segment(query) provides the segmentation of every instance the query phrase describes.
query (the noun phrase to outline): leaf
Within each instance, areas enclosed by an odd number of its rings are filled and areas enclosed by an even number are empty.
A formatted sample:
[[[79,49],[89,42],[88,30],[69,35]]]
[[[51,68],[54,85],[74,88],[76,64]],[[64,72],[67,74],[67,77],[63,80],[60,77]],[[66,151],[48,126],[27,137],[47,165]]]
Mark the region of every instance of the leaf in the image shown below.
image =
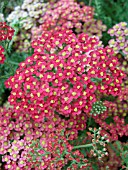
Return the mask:
[[[93,164],[93,166],[92,164],[93,170],[99,170],[99,168],[97,164]]]

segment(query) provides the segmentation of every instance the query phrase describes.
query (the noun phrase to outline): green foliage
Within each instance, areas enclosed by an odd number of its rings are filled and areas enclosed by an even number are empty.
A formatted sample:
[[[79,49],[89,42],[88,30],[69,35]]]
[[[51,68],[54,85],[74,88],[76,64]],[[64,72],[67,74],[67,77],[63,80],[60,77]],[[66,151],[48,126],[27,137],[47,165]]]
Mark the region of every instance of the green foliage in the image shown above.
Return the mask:
[[[114,102],[117,98],[117,97],[110,95],[105,95],[107,96],[103,96],[101,99],[101,101],[109,101]]]
[[[112,116],[109,116],[105,121],[107,124],[114,123]]]
[[[93,170],[98,170],[98,165],[97,164],[93,164],[93,166],[92,164]]]
[[[112,145],[111,143],[109,144],[110,146],[115,152],[117,156],[121,157],[122,163],[122,164],[126,170],[127,168],[128,170],[128,147],[127,143],[123,145],[119,142],[121,141],[116,141],[116,146]]]
[[[2,42],[2,46],[6,49],[6,46],[9,47],[8,50],[5,50],[5,55],[6,59],[4,63],[5,64],[0,64],[0,105],[2,105],[4,101],[4,96],[3,98],[6,89],[4,84],[5,80],[7,80],[10,76],[14,75],[15,72],[18,67],[19,63],[25,60],[27,57],[32,55],[33,51],[31,49],[28,53],[22,52],[23,53],[13,52],[12,47],[12,43],[11,46],[9,41],[5,41],[7,42],[4,42],[4,45]]]
[[[5,64],[0,64],[0,90],[1,88],[0,93],[0,105],[2,105],[4,101],[4,96],[3,98],[6,89],[4,84],[5,80],[7,80],[10,76],[14,75],[15,72],[18,67],[19,63],[20,63],[26,59],[27,57],[32,55],[33,54],[33,50],[32,48],[27,52],[17,52],[13,49],[13,45],[15,37],[21,29],[22,27],[22,25],[20,25],[19,21],[15,21],[15,19],[11,24],[11,26],[15,31],[11,41],[9,40],[2,41],[1,40],[0,45],[3,46],[4,50],[4,54],[6,59],[4,63]],[[6,8],[8,8],[8,5],[6,4],[6,0],[5,2],[1,2],[1,4],[5,3],[2,8],[4,8],[4,5],[7,5]]]

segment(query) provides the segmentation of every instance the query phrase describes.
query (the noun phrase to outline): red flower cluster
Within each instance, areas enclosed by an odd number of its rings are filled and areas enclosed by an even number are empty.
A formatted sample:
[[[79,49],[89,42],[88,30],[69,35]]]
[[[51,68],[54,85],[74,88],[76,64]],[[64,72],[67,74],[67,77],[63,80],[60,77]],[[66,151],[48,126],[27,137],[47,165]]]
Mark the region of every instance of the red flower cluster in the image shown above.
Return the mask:
[[[116,57],[114,57],[112,49],[106,48],[101,47],[99,40],[95,37],[89,37],[85,34],[80,34],[77,39],[75,34],[71,31],[67,30],[58,30],[60,31],[45,32],[40,39],[36,40],[31,44],[34,49],[34,54],[26,59],[25,62],[20,63],[20,66],[16,72],[16,74],[8,79],[5,84],[7,88],[12,88],[11,94],[9,97],[10,104],[13,105],[15,110],[20,114],[20,110],[21,111],[28,113],[36,120],[42,120],[43,117],[49,115],[54,112],[67,116],[72,115],[76,115],[80,114],[84,112],[88,114],[92,108],[92,104],[96,101],[96,96],[95,92],[98,91],[105,94],[117,96],[120,92],[122,79],[126,76],[123,72],[116,68],[118,64],[118,61]]]
[[[123,82],[121,92],[118,98],[114,100],[116,101],[112,102],[104,102],[108,105],[106,106],[109,106],[108,110],[109,116],[117,116],[115,115],[123,117],[127,116],[127,112],[128,100],[128,81],[126,80],[124,81]]]
[[[7,39],[11,40],[13,35],[14,35],[14,29],[13,29],[4,22],[0,22],[0,41],[6,40]]]
[[[0,64],[3,64],[5,59],[4,53],[4,49],[1,45],[0,48]]]

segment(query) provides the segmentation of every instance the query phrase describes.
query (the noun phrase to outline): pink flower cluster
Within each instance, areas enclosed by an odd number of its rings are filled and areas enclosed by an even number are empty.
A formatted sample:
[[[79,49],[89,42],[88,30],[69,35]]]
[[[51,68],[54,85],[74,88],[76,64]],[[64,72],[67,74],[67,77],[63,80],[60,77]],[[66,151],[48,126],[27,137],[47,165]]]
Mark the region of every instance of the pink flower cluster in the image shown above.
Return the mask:
[[[14,29],[13,29],[4,22],[0,22],[0,41],[6,40],[7,39],[11,40],[13,35],[14,35]]]
[[[82,114],[77,116],[72,116],[67,120],[61,118],[56,114],[51,114],[50,117],[46,117],[42,122],[38,123],[33,122],[28,113],[24,113],[20,114],[20,115],[11,108],[7,110],[4,108],[0,108],[1,117],[0,118],[0,153],[2,156],[2,160],[3,164],[2,168],[9,170],[29,170],[33,169],[38,170],[48,169],[52,170],[56,169],[60,170],[64,165],[66,165],[69,160],[74,159],[70,156],[76,153],[75,152],[79,152],[80,157],[84,159],[84,155],[80,153],[78,150],[72,151],[73,146],[68,142],[75,139],[76,139],[78,135],[78,130],[84,130],[86,127],[86,115]],[[36,148],[38,153],[34,160],[33,157],[36,153]],[[76,158],[75,163],[80,158]],[[35,143],[35,145],[32,144]]]
[[[47,31],[54,29],[57,30],[55,29],[61,28],[70,29],[76,32],[77,33],[83,32],[83,30],[90,35],[96,35],[101,37],[102,31],[106,30],[105,29],[105,25],[102,25],[101,21],[97,21],[93,19],[94,11],[94,10],[92,7],[83,5],[84,6],[82,6],[73,0],[61,0],[55,3],[51,2],[45,14],[42,18],[43,22],[39,27],[33,27],[32,32],[32,40],[36,39],[36,38],[42,34],[44,30]],[[96,27],[95,25],[96,22]]]
[[[77,28],[74,30],[76,34],[83,33],[81,32],[88,34],[90,36],[98,36],[100,39],[102,36],[102,32],[106,30],[106,26],[104,25],[103,25],[102,21],[98,20],[96,20],[92,18],[93,19],[91,19],[87,22],[83,23],[81,28]],[[41,34],[42,36],[43,28],[42,30],[42,25],[38,26],[40,27],[33,27],[31,30],[32,36],[32,40],[33,40],[37,39]],[[57,25],[54,29],[58,29]],[[72,29],[71,27],[70,29]]]
[[[76,2],[73,1],[75,0],[61,0],[54,4],[52,3],[50,7],[49,5],[49,9],[48,9],[43,17],[43,22],[44,20],[42,27],[43,30],[51,30],[53,28],[58,27],[62,27],[66,28],[71,29],[75,27],[76,28],[81,28],[82,24],[82,22],[86,22],[91,19],[93,18],[94,10],[92,7],[86,6],[80,7],[80,5]]]
[[[108,32],[110,35],[116,37],[112,39],[109,41],[109,46],[112,47],[115,52],[115,53],[119,53],[121,50],[124,54],[126,59],[128,59],[128,38],[127,40],[128,32],[127,23],[125,22],[121,22],[121,23],[114,25],[113,28],[109,29]]]
[[[101,20],[97,20],[93,18],[91,19],[87,22],[85,22],[82,26],[82,28],[76,28],[75,31],[77,33],[83,32],[89,35],[90,36],[94,36],[94,35],[99,37],[100,39],[102,36],[102,32],[105,31],[106,31],[106,25],[103,24]]]
[[[33,119],[37,120],[42,120],[45,116],[55,112],[66,116],[73,115],[78,115],[83,112],[88,114],[92,108],[92,104],[96,101],[96,91],[105,94],[116,96],[120,94],[122,80],[125,76],[124,72],[117,69],[118,61],[114,54],[112,49],[107,47],[105,48],[102,47],[97,37],[89,37],[84,33],[79,35],[77,39],[76,35],[72,31],[66,30],[59,30],[61,31],[45,32],[40,39],[36,40],[31,44],[34,49],[34,54],[30,57],[27,58],[24,62],[20,63],[20,66],[17,70],[15,75],[10,77],[5,83],[7,88],[12,88],[11,94],[9,97],[9,102],[13,105],[16,112],[25,112],[31,115]],[[95,79],[99,79],[95,83]]]
[[[1,45],[0,48],[0,64],[3,64],[5,59],[4,53],[4,49]]]

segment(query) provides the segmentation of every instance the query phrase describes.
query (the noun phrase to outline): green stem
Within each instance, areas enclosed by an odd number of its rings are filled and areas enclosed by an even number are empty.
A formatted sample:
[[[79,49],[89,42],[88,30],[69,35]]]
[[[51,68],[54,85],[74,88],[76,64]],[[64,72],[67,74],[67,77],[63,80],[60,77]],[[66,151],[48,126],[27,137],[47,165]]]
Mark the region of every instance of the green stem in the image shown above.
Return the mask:
[[[83,145],[75,146],[74,145],[73,149],[77,149],[82,148],[92,147],[92,143],[90,144]]]
[[[11,76],[13,75],[11,74],[7,74],[9,75],[1,76],[0,75],[0,79],[6,79],[10,77]]]
[[[8,65],[12,72],[12,74],[14,74],[14,70],[12,64],[11,66],[11,62],[10,64],[6,59],[5,64]]]
[[[18,66],[19,64],[19,63],[9,60],[10,63]]]

